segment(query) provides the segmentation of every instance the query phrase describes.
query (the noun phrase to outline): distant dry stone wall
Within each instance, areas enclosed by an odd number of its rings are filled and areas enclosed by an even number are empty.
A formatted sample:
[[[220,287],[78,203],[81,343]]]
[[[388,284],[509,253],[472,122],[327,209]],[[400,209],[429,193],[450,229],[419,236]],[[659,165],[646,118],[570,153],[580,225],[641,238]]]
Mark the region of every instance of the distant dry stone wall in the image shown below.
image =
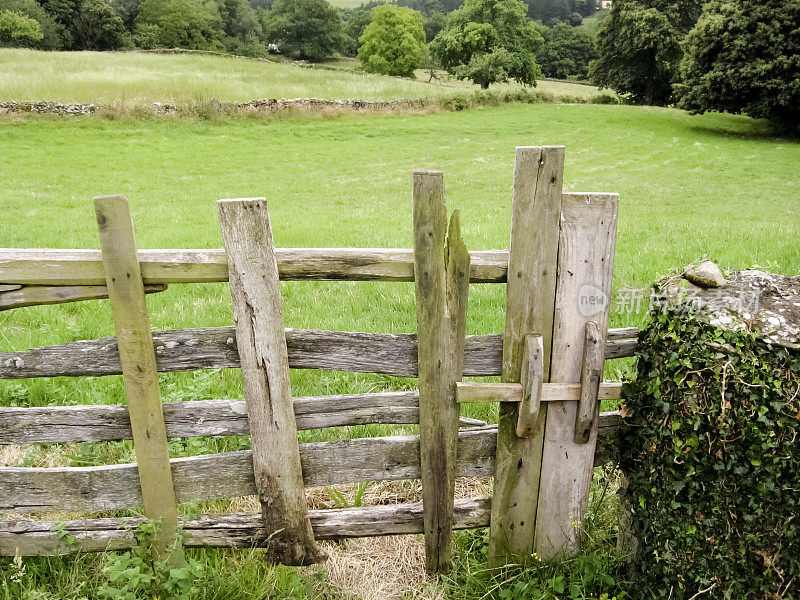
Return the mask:
[[[200,105],[186,108],[189,113],[198,112],[202,108],[224,113],[271,113],[291,109],[296,109],[312,112],[322,112],[327,110],[380,111],[404,110],[428,107],[435,104],[434,100],[424,99],[393,101],[368,101],[347,99],[335,100],[312,98],[296,98],[292,99],[262,99],[236,103],[224,102],[214,99]],[[115,111],[125,107],[90,103],[63,103],[51,101],[23,102],[11,101],[2,101],[0,105],[0,114],[19,113],[33,113],[72,116],[90,115],[100,111]],[[136,108],[144,108],[160,114],[177,114],[184,111],[183,107],[174,104],[159,102],[154,102]]]

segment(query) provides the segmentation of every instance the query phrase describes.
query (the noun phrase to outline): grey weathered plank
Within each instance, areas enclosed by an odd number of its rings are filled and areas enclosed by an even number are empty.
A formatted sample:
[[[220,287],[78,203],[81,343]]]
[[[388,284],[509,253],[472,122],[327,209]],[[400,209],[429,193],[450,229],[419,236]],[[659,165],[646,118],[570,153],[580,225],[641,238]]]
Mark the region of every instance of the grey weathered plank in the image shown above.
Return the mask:
[[[0,521],[0,556],[63,555],[72,553],[130,549],[136,544],[134,532],[144,519],[133,517],[118,518],[85,519],[70,521],[32,521],[8,520]],[[329,510],[313,510],[308,513],[316,539],[328,539],[422,533],[423,529],[422,503],[389,505]],[[185,536],[184,545],[188,547],[233,547],[246,548],[263,546],[269,537],[262,524],[260,514],[241,513],[225,514],[206,514],[180,520]],[[491,499],[478,497],[456,500],[454,512],[454,529],[468,529],[488,526]],[[68,546],[56,528],[75,536],[75,543]]]
[[[116,510],[140,507],[141,498],[135,464],[124,464],[94,467],[28,468],[0,467],[0,513],[31,513]],[[313,487],[372,481],[420,479],[419,436],[391,436],[299,444],[305,487]],[[187,502],[256,494],[250,450],[172,459],[171,463],[178,502]],[[490,477],[494,472],[497,427],[482,427],[460,430],[457,458],[458,477]],[[596,461],[598,465],[609,460],[607,447],[615,442],[616,431],[622,426],[621,417],[616,413],[601,413]]]
[[[286,329],[290,368],[320,369],[380,373],[404,377],[418,376],[416,335]],[[0,379],[15,379],[35,377],[116,375],[121,373],[117,343],[114,336],[18,351],[0,353]],[[240,364],[233,327],[212,327],[153,332],[153,339],[159,372],[171,372],[201,369],[238,368]],[[467,336],[465,344],[464,376],[485,376],[500,375],[502,358],[502,336],[498,334]],[[606,359],[633,356],[638,340],[617,338],[614,330],[610,330],[606,350]]]
[[[333,248],[276,248],[276,257],[281,280],[409,281],[413,281],[413,251],[409,249]],[[100,253],[95,250],[23,249],[0,249],[0,283],[31,285],[105,285]],[[147,284],[227,282],[228,268],[224,250],[139,250],[138,255],[144,280]],[[504,283],[507,271],[508,251],[504,250],[471,251],[470,280],[474,283]]]
[[[553,314],[564,159],[564,147],[517,147],[514,177],[510,252],[506,301],[507,305],[502,368],[502,382],[520,383],[524,339],[527,334],[540,334],[543,341],[543,377],[549,382],[551,344],[553,331]],[[547,404],[541,404],[537,423],[527,423],[530,433],[524,438],[518,437],[519,403],[505,403],[500,405],[497,454],[488,555],[490,566],[495,567],[526,560],[533,550],[533,539],[541,462],[541,451]]]
[[[17,290],[21,288],[23,286],[16,284],[0,284],[0,292],[5,292]]]
[[[561,383],[581,382],[586,322],[596,321],[599,338],[597,345],[603,349],[608,324],[614,262],[619,196],[615,194],[564,194],[562,204],[562,220],[559,247],[558,282],[556,300],[551,379]],[[544,559],[573,555],[578,552],[583,529],[582,524],[587,509],[593,472],[596,432],[592,429],[587,443],[575,443],[575,426],[578,403],[573,401],[549,402],[542,461],[542,472],[535,538],[535,551]],[[563,477],[563,473],[570,473],[571,477]]]
[[[244,388],[252,446],[251,458],[255,484],[261,505],[263,526],[271,535],[267,550],[271,562],[300,566],[321,562],[327,557],[316,544],[308,516],[293,407],[288,355],[284,330],[283,305],[268,207],[265,198],[219,200],[219,219],[229,265],[229,279]]]
[[[25,407],[0,407],[0,444],[22,444],[111,441],[132,439],[128,408],[123,405],[74,405],[68,406]],[[294,411],[298,429],[303,430],[371,424],[419,424],[418,391],[402,391],[293,398]],[[245,400],[223,399],[211,399],[164,404],[164,414],[168,438],[226,435],[250,435]],[[463,426],[486,425],[481,421],[462,417],[459,423]]]
[[[425,532],[426,570],[430,573],[449,572],[452,550],[453,509],[457,444],[458,440],[459,408],[455,395],[455,383],[462,379],[464,364],[464,348],[469,285],[469,255],[461,236],[457,210],[453,213],[448,230],[443,175],[437,171],[415,171],[413,183],[413,210],[420,405],[420,440]]]
[[[138,477],[146,516],[150,519],[159,520],[161,525],[156,540],[156,548],[164,552],[171,543],[178,517],[158,377],[149,316],[147,310],[144,287],[136,254],[135,235],[127,200],[122,196],[95,197],[94,203],[102,251],[102,257],[115,330],[117,337],[138,471]]]
[[[108,298],[108,291],[107,286],[15,286],[19,289],[8,291],[0,290],[0,311],[29,306],[58,304],[79,301]],[[167,289],[166,284],[152,284],[144,286],[144,293],[157,293]]]

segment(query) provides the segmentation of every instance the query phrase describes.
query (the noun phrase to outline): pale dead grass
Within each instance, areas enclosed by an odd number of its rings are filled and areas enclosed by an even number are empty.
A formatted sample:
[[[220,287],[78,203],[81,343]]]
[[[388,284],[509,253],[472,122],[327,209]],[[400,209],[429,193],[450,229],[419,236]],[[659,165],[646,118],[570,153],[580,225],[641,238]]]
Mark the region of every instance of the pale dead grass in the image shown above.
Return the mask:
[[[20,445],[8,445],[0,447],[0,466],[5,467],[18,465],[24,459],[25,453]]]
[[[371,538],[362,538],[322,544],[329,557],[325,564],[328,576],[328,583],[343,593],[346,597],[361,600],[397,600],[414,599],[437,600],[444,598],[443,590],[437,585],[436,581],[425,574],[424,540],[420,534]]]

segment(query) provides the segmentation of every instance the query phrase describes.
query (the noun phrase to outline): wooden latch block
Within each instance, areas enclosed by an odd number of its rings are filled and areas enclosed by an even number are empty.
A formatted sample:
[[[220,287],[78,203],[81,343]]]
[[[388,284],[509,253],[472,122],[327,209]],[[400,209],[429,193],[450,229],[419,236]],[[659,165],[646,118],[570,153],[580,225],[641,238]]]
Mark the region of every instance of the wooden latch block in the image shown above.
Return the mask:
[[[601,383],[604,363],[604,350],[598,326],[596,322],[587,322],[581,374],[581,382],[572,384],[556,383],[543,383],[543,340],[541,335],[530,334],[525,337],[521,383],[489,383],[457,382],[456,387],[456,398],[459,403],[474,402],[519,402],[520,406],[516,432],[519,437],[528,437],[535,425],[541,402],[554,401],[578,401],[575,426],[574,441],[579,444],[588,443],[591,432],[598,419],[600,399],[620,399],[622,383]]]
[[[579,445],[588,443],[592,430],[596,425],[599,413],[600,401],[600,387],[604,364],[604,350],[600,333],[597,323],[593,321],[588,321],[585,327],[585,339],[583,351],[581,374],[581,392],[576,417],[574,433],[574,442]]]

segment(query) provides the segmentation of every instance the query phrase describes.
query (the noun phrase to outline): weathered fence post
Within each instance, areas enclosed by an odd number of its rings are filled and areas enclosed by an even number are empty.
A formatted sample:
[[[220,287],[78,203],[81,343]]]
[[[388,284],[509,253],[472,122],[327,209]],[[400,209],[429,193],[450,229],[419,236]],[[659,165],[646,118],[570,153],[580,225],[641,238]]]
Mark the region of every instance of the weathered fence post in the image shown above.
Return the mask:
[[[619,197],[615,194],[564,194],[562,202],[555,315],[550,374],[551,380],[561,383],[580,383],[584,362],[584,348],[586,343],[594,344],[599,349],[605,348],[607,334],[615,248]],[[597,437],[597,418],[590,419],[588,437],[576,440],[578,402],[573,400],[549,402],[546,420],[534,548],[543,559],[570,556],[577,553],[592,480],[595,448]],[[586,356],[593,364],[588,367],[602,371],[602,351],[593,353],[590,348]],[[587,342],[587,324],[593,321],[597,327],[588,326],[595,339]],[[594,415],[599,405],[595,398]]]
[[[178,515],[169,457],[165,425],[149,316],[147,310],[144,287],[136,251],[135,235],[128,203],[125,197],[116,195],[94,198],[108,292],[117,339],[129,411],[143,503],[146,517],[161,521],[154,548],[164,551],[173,538],[178,521]]]
[[[420,450],[423,491],[426,568],[428,572],[447,572],[451,560],[454,495],[459,419],[459,406],[456,400],[455,383],[461,379],[463,369],[470,258],[460,234],[458,212],[453,213],[448,232],[443,176],[439,171],[414,171],[413,184],[414,261],[415,266],[420,404]]]
[[[549,382],[550,356],[553,327],[559,223],[561,208],[564,156],[564,146],[517,147],[514,177],[509,266],[507,279],[506,322],[503,351],[502,382],[520,382],[525,335],[535,333],[542,336],[543,380]],[[489,546],[489,562],[492,568],[528,558],[533,550],[534,526],[539,489],[544,420],[547,413],[546,403],[541,403],[538,419],[525,418],[528,437],[517,436],[520,403],[500,403],[500,409]]]
[[[302,475],[295,417],[293,408],[279,278],[267,203],[265,198],[219,200],[219,218],[229,265],[229,278],[236,328],[236,336],[241,365],[251,438],[254,477],[262,509],[264,528],[271,533],[266,544],[271,561],[294,565],[307,565],[325,560],[325,555],[317,546],[309,519]]]

